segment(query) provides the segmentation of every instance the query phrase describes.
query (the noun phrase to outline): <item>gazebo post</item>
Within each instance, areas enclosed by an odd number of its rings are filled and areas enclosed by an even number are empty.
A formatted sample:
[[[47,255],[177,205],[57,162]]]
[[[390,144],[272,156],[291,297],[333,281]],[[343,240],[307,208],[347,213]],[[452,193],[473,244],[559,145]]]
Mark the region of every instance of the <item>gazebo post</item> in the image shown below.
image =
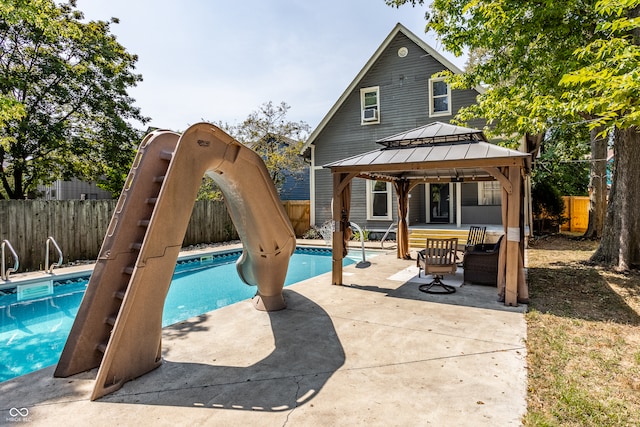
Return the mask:
[[[348,223],[348,215],[350,200],[350,183],[356,173],[345,173],[333,172],[333,208],[332,215],[334,226],[334,230],[332,234],[332,285],[343,285],[342,281],[343,259],[346,253],[345,248],[344,236],[345,230],[345,219]],[[346,213],[347,218],[343,218],[343,209]]]
[[[507,209],[507,226],[506,269],[505,305],[514,306],[518,306],[518,284],[520,264],[519,262],[520,250],[520,240],[521,232],[520,228],[521,184],[520,166],[509,166],[509,179],[512,191],[508,194]]]

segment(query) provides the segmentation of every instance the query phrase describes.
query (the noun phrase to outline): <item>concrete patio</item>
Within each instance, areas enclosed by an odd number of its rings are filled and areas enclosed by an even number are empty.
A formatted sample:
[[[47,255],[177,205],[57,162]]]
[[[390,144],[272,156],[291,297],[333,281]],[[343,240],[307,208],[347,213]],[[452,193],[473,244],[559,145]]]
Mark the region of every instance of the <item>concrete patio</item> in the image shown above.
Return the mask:
[[[526,410],[526,326],[523,314],[527,307],[506,307],[497,301],[496,288],[470,285],[460,287],[461,275],[444,280],[457,286],[457,292],[449,295],[428,295],[417,290],[415,261],[398,260],[395,249],[370,259],[370,268],[345,267],[344,286],[331,286],[331,272],[285,288],[288,309],[270,313],[255,311],[247,300],[163,329],[163,366],[127,384],[120,390],[93,403],[89,399],[96,370],[68,378],[53,378],[52,367],[0,384],[0,423],[57,426],[88,425],[97,426],[130,425],[191,426],[195,425],[308,426],[324,425],[439,426],[495,426],[518,425]]]

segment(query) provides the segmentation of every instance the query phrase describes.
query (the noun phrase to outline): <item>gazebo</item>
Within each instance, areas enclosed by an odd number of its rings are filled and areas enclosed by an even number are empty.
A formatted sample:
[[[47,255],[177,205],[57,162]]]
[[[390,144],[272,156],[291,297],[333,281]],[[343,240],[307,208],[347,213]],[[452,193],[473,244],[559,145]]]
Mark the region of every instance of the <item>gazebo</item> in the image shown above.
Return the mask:
[[[496,180],[502,185],[502,222],[506,238],[506,245],[501,245],[499,260],[498,287],[506,305],[514,306],[528,299],[528,291],[524,271],[524,178],[530,172],[531,160],[530,154],[488,143],[482,131],[439,122],[435,122],[378,140],[383,147],[377,150],[323,165],[331,170],[333,178],[333,215],[334,227],[332,253],[332,284],[342,285],[342,260],[347,253],[347,247],[352,178],[360,178],[392,182],[398,199],[397,258],[410,259],[406,218],[410,191],[418,184],[433,182],[439,183]]]

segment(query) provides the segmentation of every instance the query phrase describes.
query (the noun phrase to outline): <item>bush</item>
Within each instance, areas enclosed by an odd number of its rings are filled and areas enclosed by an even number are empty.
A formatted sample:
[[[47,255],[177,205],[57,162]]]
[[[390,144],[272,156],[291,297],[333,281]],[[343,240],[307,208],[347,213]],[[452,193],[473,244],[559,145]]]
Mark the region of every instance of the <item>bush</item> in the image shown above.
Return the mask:
[[[357,230],[353,230],[353,233],[351,239],[352,240],[360,241],[360,234]],[[362,232],[364,239],[364,241],[369,241],[369,234],[370,234],[369,230],[365,229],[363,229]]]
[[[323,237],[320,231],[317,226],[312,226],[312,228],[311,228],[304,233],[302,237],[304,239],[322,239]]]
[[[532,189],[532,211],[534,218],[534,231],[538,234],[555,233],[559,232],[559,227],[569,219],[563,216],[565,207],[562,196],[556,186],[547,180],[535,184]]]

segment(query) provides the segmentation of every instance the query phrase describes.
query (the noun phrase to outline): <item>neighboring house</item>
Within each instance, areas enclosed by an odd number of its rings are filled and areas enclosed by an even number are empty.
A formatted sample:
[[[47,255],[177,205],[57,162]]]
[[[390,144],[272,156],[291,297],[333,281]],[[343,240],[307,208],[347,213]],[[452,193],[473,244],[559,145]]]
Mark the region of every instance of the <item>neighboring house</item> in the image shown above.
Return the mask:
[[[451,90],[442,78],[431,77],[436,73],[447,70],[457,73],[462,72],[436,51],[401,24],[397,24],[310,136],[305,147],[311,150],[310,189],[311,211],[311,224],[319,226],[331,219],[332,179],[331,172],[321,166],[341,159],[379,149],[377,140],[436,121],[449,122],[461,108],[475,103],[479,90]],[[501,224],[501,186],[496,182],[477,183],[451,183],[418,185],[410,194],[409,225],[434,223],[467,224]],[[384,231],[398,219],[396,199],[391,183],[354,178],[352,185],[350,219],[369,231]],[[475,122],[468,126],[481,128],[483,122]]]
[[[112,193],[99,188],[95,183],[83,181],[73,178],[69,181],[58,180],[50,185],[40,185],[36,188],[39,194],[39,199],[50,200],[84,200],[113,199]]]
[[[305,166],[304,169],[296,173],[288,173],[279,194],[281,200],[288,201],[297,200],[295,201],[309,200],[310,194],[309,166]]]
[[[300,170],[283,170],[284,178],[282,185],[278,190],[281,201],[309,201],[309,158],[308,151],[299,156],[299,160],[302,167]],[[291,145],[296,145],[300,142],[285,136],[281,136],[279,141],[272,137],[270,138],[271,144],[277,143],[279,148],[287,148],[291,151]],[[244,144],[255,151],[255,143],[251,143]]]

